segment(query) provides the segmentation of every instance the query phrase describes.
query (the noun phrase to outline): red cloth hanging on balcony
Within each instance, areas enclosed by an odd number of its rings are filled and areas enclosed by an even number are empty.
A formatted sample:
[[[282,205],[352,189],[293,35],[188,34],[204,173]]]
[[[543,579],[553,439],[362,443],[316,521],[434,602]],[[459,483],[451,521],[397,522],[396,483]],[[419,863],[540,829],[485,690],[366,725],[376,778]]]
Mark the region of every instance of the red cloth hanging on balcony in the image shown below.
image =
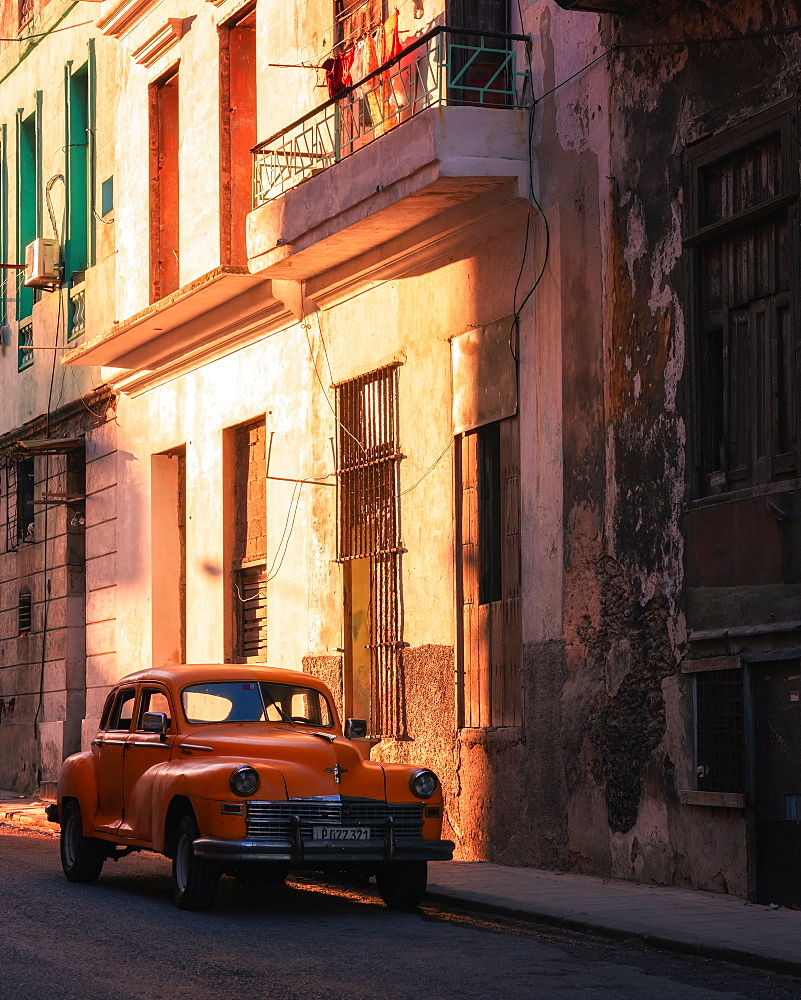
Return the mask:
[[[384,24],[380,31],[382,38],[382,62],[387,62],[401,53],[402,49],[399,37],[398,22],[399,14],[397,7]],[[383,110],[383,118],[387,128],[397,124],[396,113],[398,109],[397,99],[391,81],[391,73],[397,74],[398,68],[393,66],[393,70],[383,74],[381,87]]]
[[[342,90],[352,85],[351,67],[354,59],[354,49],[350,47],[340,54],[324,61],[322,65],[325,73],[329,97],[333,98]]]
[[[384,23],[383,28],[383,45],[382,62],[385,62],[400,54],[402,47],[399,36],[399,12],[397,8]]]

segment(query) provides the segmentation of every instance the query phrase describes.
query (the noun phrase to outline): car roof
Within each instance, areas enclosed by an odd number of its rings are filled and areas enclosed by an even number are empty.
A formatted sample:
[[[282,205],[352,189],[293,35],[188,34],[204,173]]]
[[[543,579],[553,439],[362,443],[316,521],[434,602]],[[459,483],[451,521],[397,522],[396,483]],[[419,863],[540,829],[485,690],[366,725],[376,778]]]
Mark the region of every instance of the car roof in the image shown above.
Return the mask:
[[[304,672],[261,664],[237,664],[233,663],[221,664],[185,664],[154,667],[129,674],[117,681],[116,686],[127,683],[136,683],[150,681],[160,681],[180,688],[193,683],[221,681],[265,681],[305,686],[329,694],[328,689],[324,682],[313,676]]]

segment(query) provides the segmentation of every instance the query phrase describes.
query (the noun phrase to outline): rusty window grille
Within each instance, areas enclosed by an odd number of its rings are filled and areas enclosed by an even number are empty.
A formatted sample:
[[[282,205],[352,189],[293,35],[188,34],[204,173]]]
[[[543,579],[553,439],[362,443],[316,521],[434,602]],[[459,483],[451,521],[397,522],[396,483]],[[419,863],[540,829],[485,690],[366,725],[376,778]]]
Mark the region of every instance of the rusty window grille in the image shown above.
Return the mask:
[[[384,15],[384,5],[383,0],[335,0],[335,30],[337,43],[344,46],[351,45],[358,39],[379,26],[382,22]]]
[[[399,606],[400,538],[398,484],[400,455],[398,450],[397,365],[391,365],[337,386],[338,447],[337,456],[338,488],[337,547],[339,560],[369,559],[370,573],[369,616],[370,692],[369,735],[376,737],[401,735],[400,676],[401,623]]]
[[[16,548],[17,540],[16,485],[16,462],[6,457],[3,462],[3,480],[5,507],[5,551],[11,551]]]
[[[32,626],[32,595],[28,592],[24,592],[19,595],[18,614],[18,635],[21,636],[30,633]]]
[[[698,790],[740,793],[744,791],[744,728],[742,671],[737,669],[711,671],[697,674],[695,682],[696,712],[696,769]]]
[[[14,551],[22,543],[34,541],[34,458],[27,458],[19,460],[7,458],[5,462],[5,495],[6,551]]]

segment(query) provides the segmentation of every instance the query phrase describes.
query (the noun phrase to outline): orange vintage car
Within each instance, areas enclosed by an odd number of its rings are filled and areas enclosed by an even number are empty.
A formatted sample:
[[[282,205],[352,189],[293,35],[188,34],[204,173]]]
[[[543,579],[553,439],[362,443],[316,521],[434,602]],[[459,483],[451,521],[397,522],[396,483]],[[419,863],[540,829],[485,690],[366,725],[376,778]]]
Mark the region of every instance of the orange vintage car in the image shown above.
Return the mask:
[[[363,720],[347,720],[344,734],[326,684],[307,674],[262,665],[186,665],[145,670],[123,678],[108,696],[98,733],[89,750],[72,755],[61,765],[56,804],[48,808],[48,818],[61,824],[61,861],[66,878],[77,883],[97,880],[105,861],[145,849],[171,857],[173,899],[184,909],[205,909],[213,903],[221,874],[279,882],[293,869],[374,874],[381,896],[390,908],[416,907],[426,888],[428,861],[452,858],[453,843],[442,839],[443,799],[438,777],[427,768],[367,761],[350,738],[365,735]]]

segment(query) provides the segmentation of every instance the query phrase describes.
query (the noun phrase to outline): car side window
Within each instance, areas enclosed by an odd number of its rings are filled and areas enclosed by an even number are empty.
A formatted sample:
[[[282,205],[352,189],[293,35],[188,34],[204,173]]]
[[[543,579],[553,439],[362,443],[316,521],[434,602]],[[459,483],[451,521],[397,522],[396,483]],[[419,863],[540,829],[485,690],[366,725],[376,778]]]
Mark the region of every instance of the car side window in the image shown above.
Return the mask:
[[[137,729],[141,730],[143,726],[143,716],[147,712],[163,713],[167,718],[169,727],[172,718],[170,700],[163,690],[155,688],[145,688],[143,691],[138,716]]]
[[[112,691],[108,696],[105,703],[100,724],[100,730],[105,730],[109,728],[109,724],[114,703],[114,694]]]
[[[136,688],[125,688],[120,691],[115,700],[108,722],[108,729],[113,730],[130,730],[135,702]]]

